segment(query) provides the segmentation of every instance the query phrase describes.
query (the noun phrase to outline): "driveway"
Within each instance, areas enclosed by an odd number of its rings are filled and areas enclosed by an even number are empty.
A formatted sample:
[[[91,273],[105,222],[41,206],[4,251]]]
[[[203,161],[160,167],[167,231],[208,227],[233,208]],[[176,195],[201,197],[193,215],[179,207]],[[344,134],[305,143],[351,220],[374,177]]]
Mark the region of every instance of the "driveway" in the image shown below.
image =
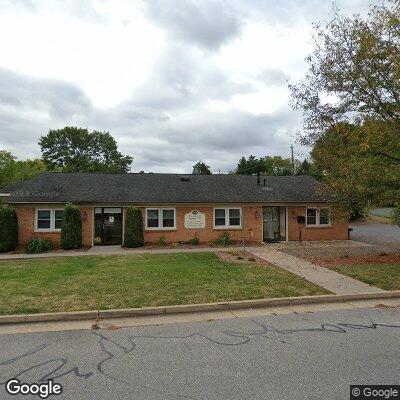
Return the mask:
[[[352,224],[353,232],[351,232],[350,238],[357,241],[366,243],[378,246],[386,249],[391,251],[395,250],[400,251],[400,227],[388,224],[382,223],[369,222],[365,223],[361,222],[357,222]]]

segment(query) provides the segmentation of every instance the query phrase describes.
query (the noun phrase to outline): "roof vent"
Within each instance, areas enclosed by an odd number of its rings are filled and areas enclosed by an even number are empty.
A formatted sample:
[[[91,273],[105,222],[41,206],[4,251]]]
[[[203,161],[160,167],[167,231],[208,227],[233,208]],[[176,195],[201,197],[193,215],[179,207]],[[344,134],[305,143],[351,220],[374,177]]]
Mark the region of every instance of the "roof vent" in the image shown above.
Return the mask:
[[[181,177],[180,180],[184,182],[189,182],[190,180],[190,178],[188,177]]]

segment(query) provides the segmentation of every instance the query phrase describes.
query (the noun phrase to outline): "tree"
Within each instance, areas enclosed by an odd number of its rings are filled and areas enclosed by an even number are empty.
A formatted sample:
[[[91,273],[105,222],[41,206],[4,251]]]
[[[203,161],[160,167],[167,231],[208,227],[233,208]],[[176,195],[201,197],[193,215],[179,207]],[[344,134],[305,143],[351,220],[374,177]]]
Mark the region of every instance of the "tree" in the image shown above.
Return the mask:
[[[334,193],[339,201],[347,206],[353,213],[357,214],[358,210],[362,210],[371,204],[383,206],[387,205],[392,206],[400,201],[400,165],[385,157],[376,157],[367,150],[363,150],[364,128],[356,125],[341,123],[329,129],[317,140],[311,153],[316,169],[320,170],[325,181],[334,189]]]
[[[302,141],[310,145],[329,128],[340,122],[362,124],[368,120],[394,123],[398,126],[400,119],[400,81],[399,76],[400,54],[400,4],[396,1],[389,1],[390,7],[384,5],[372,6],[366,19],[358,15],[344,18],[335,9],[333,19],[324,27],[316,26],[314,52],[306,59],[309,66],[305,80],[295,85],[290,85],[294,107],[303,111],[305,134]],[[367,143],[371,136],[367,134],[363,141]],[[371,132],[373,136],[377,132]]]
[[[0,253],[8,252],[16,249],[18,242],[18,223],[17,216],[15,211],[13,207],[0,206]]]
[[[139,247],[144,245],[143,222],[142,212],[141,212],[140,208],[136,207],[128,207],[126,215],[125,233],[124,244],[125,247],[132,248]]]
[[[236,170],[236,174],[253,175],[253,174],[262,173],[264,168],[264,163],[262,159],[263,158],[258,158],[252,155],[250,155],[247,160],[244,156],[239,161]]]
[[[124,156],[118,151],[116,142],[109,132],[89,131],[87,129],[74,127],[66,127],[62,129],[50,130],[48,134],[40,138],[39,143],[42,153],[42,158],[47,167],[52,171],[75,172],[106,172],[125,173],[129,171],[133,158],[129,156]]]
[[[357,207],[390,202],[395,204],[400,202],[400,134],[400,2],[390,1],[385,4],[372,6],[367,17],[356,15],[352,17],[342,17],[336,9],[333,18],[325,27],[316,26],[314,51],[307,59],[309,66],[307,75],[303,81],[291,86],[293,106],[303,111],[304,134],[301,139],[304,144],[314,146],[312,156],[318,167],[323,169],[325,179],[339,199],[345,200],[349,206]]]
[[[208,175],[212,174],[209,166],[204,163],[205,162],[199,161],[193,167],[192,175],[193,174],[204,175]]]
[[[267,156],[262,159],[264,166],[262,173],[266,175],[278,175],[276,176],[293,175],[293,169],[292,162],[290,158],[285,159],[280,156]],[[295,168],[299,164],[298,160],[295,160]]]
[[[46,169],[45,165],[42,161],[37,159],[31,160],[17,160],[10,152],[6,151],[0,151],[0,187],[3,187],[11,183],[23,181],[32,178],[41,172],[44,172]]]
[[[80,212],[79,208],[75,205],[69,202],[64,209],[62,226],[61,231],[61,247],[64,249],[76,249],[81,247],[82,243],[82,226]]]
[[[310,175],[311,173],[311,163],[306,159],[304,159],[304,160],[297,169],[296,171],[296,175]]]
[[[290,158],[285,159],[280,156],[267,156],[258,158],[252,155],[250,155],[247,160],[244,156],[239,161],[236,170],[236,174],[254,175],[259,173],[266,175],[292,175],[292,163]],[[299,165],[299,161],[295,159],[295,167]]]

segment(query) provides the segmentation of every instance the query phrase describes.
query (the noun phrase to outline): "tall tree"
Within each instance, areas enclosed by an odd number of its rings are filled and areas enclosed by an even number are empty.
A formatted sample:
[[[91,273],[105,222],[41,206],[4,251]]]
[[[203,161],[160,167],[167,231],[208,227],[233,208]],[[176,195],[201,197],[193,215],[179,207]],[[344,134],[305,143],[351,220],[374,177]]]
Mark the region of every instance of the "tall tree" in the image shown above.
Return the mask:
[[[253,175],[253,174],[262,173],[264,168],[264,164],[262,158],[258,158],[252,155],[250,155],[247,160],[244,156],[239,161],[236,170],[236,174]]]
[[[193,174],[204,175],[208,175],[212,174],[209,166],[204,163],[205,162],[199,161],[193,167],[192,175]]]
[[[6,151],[0,151],[0,188],[14,182],[24,181],[25,180],[30,179],[37,175],[37,174],[46,170],[45,164],[40,160],[36,159],[32,160],[17,160],[10,152]]]
[[[116,141],[109,132],[89,131],[87,129],[74,127],[66,127],[62,129],[50,130],[48,134],[40,138],[39,143],[42,153],[42,158],[47,167],[51,170],[67,172],[109,172],[124,173],[129,171],[133,158],[129,156],[122,155],[118,150]]]
[[[290,158],[285,159],[280,156],[267,156],[262,159],[264,166],[262,173],[266,175],[279,175],[277,176],[292,175],[293,173],[292,162]],[[295,160],[295,168],[299,164],[298,160]]]
[[[292,175],[292,163],[290,158],[285,159],[280,156],[267,156],[258,158],[252,155],[247,158],[243,157],[238,162],[236,170],[236,174],[246,174],[253,175],[259,173],[266,175]],[[300,163],[298,160],[295,160],[295,168],[297,168]]]
[[[304,160],[297,169],[296,171],[296,175],[310,175],[311,173],[311,163],[305,158]]]
[[[398,185],[400,176],[400,3],[394,0],[371,7],[367,17],[356,15],[352,17],[343,17],[336,9],[333,18],[326,26],[317,26],[315,36],[315,48],[311,56],[307,59],[309,67],[305,80],[291,87],[294,107],[303,111],[305,133],[301,139],[304,144],[314,146],[313,157],[324,170],[326,179],[339,197],[348,199],[360,206],[372,203],[381,203],[387,200],[400,204],[400,191]]]

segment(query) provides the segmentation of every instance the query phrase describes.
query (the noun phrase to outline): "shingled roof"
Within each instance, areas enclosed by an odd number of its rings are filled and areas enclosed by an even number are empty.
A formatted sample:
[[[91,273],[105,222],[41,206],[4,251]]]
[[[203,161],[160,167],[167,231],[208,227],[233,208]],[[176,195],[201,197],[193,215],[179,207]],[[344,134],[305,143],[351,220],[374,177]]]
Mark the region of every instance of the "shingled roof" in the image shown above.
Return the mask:
[[[321,190],[321,184],[309,176],[260,176],[260,185],[257,184],[257,176],[241,175],[184,175],[180,174],[140,173],[115,174],[111,173],[43,173],[31,180],[11,185],[0,190],[3,196],[8,193],[3,199],[6,203],[63,203],[67,202],[82,203],[129,203],[140,204],[151,203],[155,204],[172,203],[250,203],[279,202],[327,202],[331,200],[326,190]]]

